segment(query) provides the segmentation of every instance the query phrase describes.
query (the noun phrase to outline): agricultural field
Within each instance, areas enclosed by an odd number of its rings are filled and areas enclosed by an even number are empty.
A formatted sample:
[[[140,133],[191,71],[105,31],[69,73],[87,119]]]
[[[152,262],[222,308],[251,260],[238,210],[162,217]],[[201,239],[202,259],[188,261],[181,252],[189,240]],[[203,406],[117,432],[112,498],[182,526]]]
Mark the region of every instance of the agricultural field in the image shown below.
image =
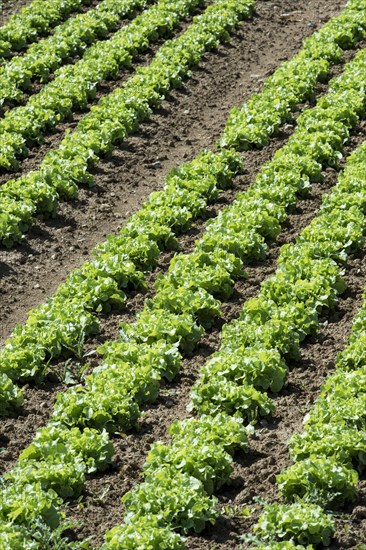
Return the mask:
[[[366,550],[366,0],[0,0],[0,548],[6,550],[57,549],[148,550],[310,549],[320,548]]]

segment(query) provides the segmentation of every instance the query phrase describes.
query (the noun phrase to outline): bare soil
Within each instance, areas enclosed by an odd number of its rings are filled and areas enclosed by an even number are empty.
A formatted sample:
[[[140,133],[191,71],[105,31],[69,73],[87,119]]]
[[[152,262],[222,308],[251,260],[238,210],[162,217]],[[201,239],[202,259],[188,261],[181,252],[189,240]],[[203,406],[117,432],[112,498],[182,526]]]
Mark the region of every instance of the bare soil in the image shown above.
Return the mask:
[[[5,24],[9,17],[20,10],[24,6],[29,3],[29,0],[2,0],[0,3],[0,23],[1,25]]]
[[[230,109],[240,104],[261,87],[263,80],[276,69],[282,60],[290,58],[300,47],[302,40],[340,10],[343,2],[336,0],[258,0],[256,14],[250,22],[243,22],[228,44],[219,47],[218,51],[206,55],[183,89],[170,94],[161,107],[138,131],[99,164],[95,172],[97,185],[92,189],[82,188],[77,199],[63,204],[53,220],[38,220],[23,242],[13,250],[0,250],[0,341],[5,340],[16,323],[25,321],[28,310],[47,299],[70,271],[85,262],[93,247],[109,233],[118,231],[132,212],[136,211],[151,192],[161,188],[166,174],[173,167],[191,159],[204,147],[212,148],[223,129]],[[209,528],[201,535],[187,537],[187,549],[228,549],[239,548],[241,535],[249,531],[259,513],[259,507],[253,499],[257,495],[271,501],[278,499],[274,476],[290,463],[286,441],[294,430],[300,430],[303,417],[313,403],[326,376],[334,367],[336,354],[345,344],[355,312],[360,305],[366,271],[366,247],[351,258],[345,267],[348,289],[334,310],[326,315],[319,333],[306,340],[302,347],[301,360],[292,363],[289,379],[283,391],[275,397],[277,408],[272,418],[260,422],[246,454],[236,456],[231,485],[222,489],[218,496],[222,516],[214,527]],[[320,203],[321,195],[334,185],[337,175],[334,169],[324,171],[324,183],[314,185],[309,195],[301,199],[276,243],[272,244],[264,261],[247,266],[248,279],[237,282],[232,298],[222,306],[223,320],[205,335],[197,350],[184,360],[182,371],[173,383],[164,385],[157,403],[146,408],[137,431],[113,439],[116,452],[112,468],[107,472],[89,479],[81,502],[69,502],[66,515],[78,523],[69,537],[79,540],[88,536],[95,547],[102,542],[105,531],[122,520],[123,509],[119,499],[141,479],[142,467],[151,443],[157,439],[167,440],[167,429],[175,418],[185,418],[189,393],[202,365],[219,346],[221,325],[238,315],[244,301],[257,294],[261,282],[275,270],[279,247],[286,242],[290,242],[313,217]],[[67,387],[61,375],[65,365],[61,361],[53,363],[54,371],[42,388],[30,385],[25,388],[25,405],[20,414],[0,421],[0,472],[8,471],[24,447],[30,443],[36,429],[47,422],[57,392]],[[360,498],[337,521],[337,535],[331,547],[337,550],[355,548],[366,541],[366,478],[360,476]],[[245,173],[235,180],[234,189],[224,193],[219,201],[208,209],[206,217],[212,217],[251,182],[262,165],[293,131],[293,125],[287,125],[264,151],[245,152]],[[95,349],[99,343],[117,337],[119,321],[134,319],[136,312],[142,308],[145,295],[131,292],[125,312],[102,317],[100,335],[86,344],[86,352]],[[36,166],[48,148],[55,146],[66,127],[71,127],[76,121],[69,121],[50,137],[29,162]],[[204,228],[205,218],[180,239],[183,251],[189,252]],[[149,296],[152,292],[156,274],[167,269],[172,254],[163,254],[156,269],[149,278]],[[347,148],[347,154],[366,137],[365,125],[361,123],[355,131]],[[26,2],[19,0],[2,10],[7,16]],[[89,361],[92,367],[101,360],[96,353],[81,361]],[[105,83],[100,94],[108,93],[116,83]],[[79,367],[75,360],[67,366],[75,373]]]

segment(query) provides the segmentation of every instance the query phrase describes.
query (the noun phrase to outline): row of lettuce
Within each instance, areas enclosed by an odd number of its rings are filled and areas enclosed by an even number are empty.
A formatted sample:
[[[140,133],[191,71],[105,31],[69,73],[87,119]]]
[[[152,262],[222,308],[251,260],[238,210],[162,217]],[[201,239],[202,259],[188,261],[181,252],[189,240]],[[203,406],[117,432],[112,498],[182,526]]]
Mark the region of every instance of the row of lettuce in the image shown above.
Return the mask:
[[[364,294],[364,303],[353,322],[352,332],[347,346],[337,357],[335,372],[328,376],[314,405],[304,420],[304,430],[300,433],[294,433],[289,442],[290,455],[294,464],[281,472],[277,477],[279,492],[287,504],[267,504],[254,530],[254,536],[247,537],[255,546],[270,548],[301,548],[305,545],[329,545],[335,529],[334,512],[339,514],[343,507],[357,498],[358,471],[363,471],[366,460],[365,432],[366,420],[365,400],[366,392],[366,377],[364,348],[366,335],[366,294]],[[338,229],[338,219],[343,226],[347,207],[361,220],[366,206],[366,147],[364,143],[351,157],[335,192],[324,201],[322,231],[325,223],[330,222],[329,231]],[[340,248],[335,235],[333,246],[328,248],[326,255],[341,261],[348,247]],[[338,217],[330,216],[333,207]],[[356,227],[355,223],[351,230],[355,234]]]
[[[33,0],[30,4],[21,9],[18,13],[14,14],[4,25],[0,27],[0,59],[8,56],[13,52],[22,49],[42,36],[50,33],[55,25],[83,6],[89,4],[91,0]]]
[[[38,79],[43,83],[48,81],[53,72],[65,62],[78,55],[82,55],[88,46],[96,40],[107,36],[109,32],[117,30],[120,19],[128,15],[132,15],[134,10],[145,6],[146,1],[125,0],[103,0],[95,8],[71,18],[55,28],[50,36],[30,46],[24,55],[15,57],[0,68],[0,105],[10,101],[20,101],[23,96],[23,91],[29,88],[33,80]]]
[[[136,261],[141,269],[146,269],[152,265],[152,256],[156,260],[159,248],[173,244],[172,228],[185,230],[192,214],[191,198],[186,189],[184,198],[182,187],[189,185],[187,181],[193,174],[183,175],[183,184],[170,185],[169,177],[166,191],[153,197],[148,206],[150,224],[146,224],[146,212],[143,211],[141,221],[138,215],[120,235],[111,241],[125,245],[121,247],[115,243],[111,250],[106,249],[103,256],[98,253],[97,261],[85,264],[82,269],[72,273],[53,299],[31,313],[26,325],[17,327],[1,354],[2,379],[1,384],[1,413],[6,413],[8,409],[7,403],[18,406],[21,402],[21,395],[6,375],[14,379],[29,377],[38,377],[39,370],[43,373],[42,367],[47,360],[67,351],[77,351],[81,335],[86,336],[97,331],[97,323],[90,310],[99,311],[106,303],[115,305],[124,301],[124,293],[120,289],[130,284],[136,284],[142,280],[141,273],[136,273]],[[214,177],[216,167],[210,168],[208,157],[198,169],[203,177],[208,173]],[[41,186],[37,185],[37,201],[42,199]],[[43,196],[48,194],[50,189],[44,183]],[[69,161],[70,168],[76,169],[73,157]],[[141,255],[146,255],[146,261],[142,262]],[[23,189],[25,182],[21,182],[19,189]],[[209,187],[207,199],[212,191]],[[119,267],[123,258],[123,268]],[[66,179],[69,173],[63,172]],[[80,154],[80,147],[76,152]]]
[[[177,235],[188,229],[207,204],[214,200],[222,189],[231,185],[233,176],[241,169],[240,159],[233,152],[213,153],[204,150],[192,161],[174,170],[167,176],[164,189],[151,195],[139,212],[131,217],[127,225],[119,234],[111,236],[94,250],[92,259],[73,271],[50,299],[30,312],[26,323],[16,327],[11,337],[6,341],[1,353],[1,375],[0,408],[1,414],[7,414],[9,409],[22,403],[21,394],[9,380],[35,380],[41,383],[51,359],[72,354],[77,356],[82,354],[82,343],[90,336],[99,331],[98,312],[121,308],[126,300],[126,294],[132,289],[144,290],[146,286],[144,274],[155,267],[161,251],[165,249],[178,249]]]
[[[343,51],[353,47],[365,37],[366,17],[366,2],[362,0],[351,0],[338,16],[331,19],[317,32],[305,40],[300,52],[281,65],[275,73],[267,79],[260,93],[252,95],[247,103],[240,107],[235,107],[230,114],[227,124],[219,143],[221,147],[250,148],[254,146],[261,147],[269,142],[270,138],[291,115],[291,111],[296,110],[300,101],[307,99],[313,94],[316,84],[324,80],[329,74],[331,66],[341,62],[343,57]]]
[[[207,523],[214,523],[217,517],[217,500],[212,494],[229,480],[233,470],[232,455],[246,447],[247,443],[241,422],[252,424],[261,416],[266,416],[274,410],[274,405],[266,391],[279,392],[283,386],[288,369],[288,361],[299,356],[300,342],[319,327],[319,316],[334,306],[338,295],[346,289],[342,276],[342,266],[349,253],[359,249],[364,241],[366,214],[366,146],[365,142],[350,157],[334,191],[324,197],[319,213],[292,244],[282,246],[276,273],[262,283],[259,295],[245,303],[240,318],[223,327],[221,347],[201,370],[200,378],[191,392],[191,402],[188,408],[196,413],[197,418],[174,422],[170,429],[171,441],[167,444],[156,442],[152,446],[144,466],[144,481],[123,497],[125,513],[124,523],[107,532],[103,549],[184,548],[184,539],[178,536],[194,531],[200,532]],[[338,371],[328,379],[317,402],[306,420],[304,434],[294,436],[291,441],[291,453],[295,463],[277,477],[281,495],[289,501],[289,505],[268,505],[256,527],[256,537],[251,539],[255,546],[263,549],[302,548],[306,545],[329,544],[334,530],[332,518],[323,510],[335,510],[355,497],[358,478],[355,466],[362,467],[365,461],[365,371],[363,356],[365,309],[356,318],[350,345],[338,358]],[[232,431],[233,422],[237,422],[236,431]]]
[[[79,184],[93,185],[91,170],[99,158],[136,128],[140,121],[146,118],[172,87],[180,85],[183,77],[188,74],[190,65],[198,62],[200,55],[178,39],[163,46],[156,59],[149,67],[137,70],[137,75],[128,80],[124,86],[105,98],[79,123],[75,132],[66,136],[59,147],[47,154],[39,169],[14,180],[8,181],[0,190],[0,241],[6,246],[14,246],[33,222],[37,214],[52,215],[56,212],[59,200],[76,196]],[[222,148],[231,145],[238,147],[263,145],[300,102],[312,97],[317,83],[328,75],[332,64],[338,62],[342,56],[342,49],[354,45],[365,35],[366,23],[366,0],[351,0],[341,15],[330,20],[323,29],[308,39],[295,60],[282,65],[268,81],[262,92],[254,96],[243,108],[240,116],[234,110],[220,142]],[[66,86],[65,79],[57,80],[44,88],[41,94],[34,97],[29,105],[9,112],[9,118],[3,122],[3,155],[15,162],[14,147],[24,148],[24,132],[30,132],[29,138],[34,137],[47,119],[46,126],[56,124],[60,117],[71,111],[76,103],[84,106],[90,92],[88,83],[88,55],[80,63],[82,76],[76,86],[74,77],[70,79],[70,86]],[[137,18],[132,25],[121,31],[123,44],[128,43],[128,48],[107,54],[114,62],[102,63],[101,74],[105,75],[105,71],[113,71],[131,51],[131,29],[136,28],[139,43],[141,30],[145,34],[145,23],[140,24],[141,19]],[[242,1],[237,5],[242,17],[252,10],[254,2]],[[161,1],[151,9],[171,9],[171,0]],[[225,17],[224,6],[215,8],[215,16],[220,22],[221,14]],[[50,86],[56,91],[50,95],[51,101],[44,102]],[[139,16],[144,21],[149,18],[150,9]],[[59,71],[71,70],[72,74],[80,69],[64,68]],[[212,47],[216,45],[216,39],[205,45]],[[109,49],[109,40],[102,47]],[[176,11],[181,4],[174,2]],[[42,107],[33,109],[41,101]],[[118,32],[112,40],[118,39]],[[9,147],[4,143],[9,139]]]
[[[276,236],[298,191],[308,187],[311,179],[321,175],[321,161],[326,165],[338,157],[349,128],[355,123],[363,109],[359,70],[366,56],[359,54],[340,77],[331,83],[331,92],[313,109],[300,117],[298,130],[287,144],[263,170],[252,187],[208,225],[207,231],[189,256],[177,255],[166,274],[157,281],[157,294],[145,304],[135,323],[123,325],[120,340],[103,345],[104,362],[81,384],[59,394],[49,425],[37,433],[34,444],[23,453],[16,467],[5,476],[3,507],[0,512],[3,522],[3,535],[20,541],[19,548],[34,544],[34,517],[46,523],[42,531],[58,526],[60,500],[79,495],[88,472],[105,466],[112,456],[105,431],[121,431],[133,427],[140,416],[139,406],[156,400],[161,378],[172,379],[180,368],[182,354],[193,349],[204,331],[220,313],[220,301],[230,296],[235,278],[243,275],[243,260],[265,253],[265,238]],[[160,548],[178,548],[183,544],[174,529],[201,531],[207,521],[214,521],[217,514],[211,493],[228,479],[232,469],[230,455],[238,445],[245,448],[247,437],[242,420],[253,422],[258,414],[269,414],[274,407],[264,390],[280,391],[287,372],[284,356],[297,353],[300,340],[317,326],[319,310],[333,304],[337,294],[344,289],[337,265],[330,258],[317,258],[319,226],[326,225],[341,257],[362,241],[363,214],[357,207],[343,208],[341,221],[333,215],[335,204],[324,200],[324,215],[332,213],[333,226],[321,216],[304,232],[295,247],[285,247],[277,274],[263,285],[260,297],[247,303],[240,319],[223,329],[223,349],[205,366],[201,379],[192,392],[192,406],[202,418],[174,424],[172,445],[155,444],[149,456],[146,481],[124,499],[128,510],[127,523],[108,534],[106,545],[111,548],[147,548],[152,542]],[[67,444],[70,429],[81,440],[81,433],[90,435],[81,451]],[[322,127],[329,128],[331,118],[344,121],[335,125],[326,142]],[[116,242],[113,238],[101,248],[110,251]],[[306,135],[308,144],[299,149],[299,143]],[[324,237],[325,252],[331,250]],[[240,414],[241,420],[229,417]],[[308,130],[311,118],[313,130]],[[345,193],[339,199],[344,204]],[[96,454],[96,445],[102,455]]]
[[[339,516],[345,504],[353,503],[357,497],[358,472],[364,471],[366,456],[365,436],[366,418],[365,410],[366,378],[364,351],[366,328],[366,292],[363,305],[355,318],[348,346],[338,355],[334,374],[329,375],[313,407],[304,419],[304,430],[300,433],[294,433],[289,442],[290,454],[294,464],[280,473],[277,477],[278,488],[285,504],[274,503],[266,504],[252,535],[244,537],[247,542],[251,542],[253,546],[271,549],[290,548],[304,549],[309,544],[315,546],[319,544],[328,546],[331,542],[335,529],[335,517]],[[366,158],[366,148],[363,146],[363,157]],[[364,170],[365,162],[359,168]]]
[[[120,69],[131,66],[133,58],[146,49],[150,43],[162,36],[168,36],[177,25],[198,5],[203,5],[205,0],[159,0],[159,2],[135,17],[130,24],[122,28],[105,41],[98,41],[86,50],[82,58],[74,64],[64,65],[55,71],[55,78],[41,89],[39,93],[30,97],[26,104],[5,112],[5,116],[0,122],[0,143],[1,149],[0,166],[7,169],[18,166],[17,157],[27,152],[26,144],[42,141],[45,131],[53,128],[73,112],[77,108],[85,108],[91,98],[95,98],[97,87],[103,80],[116,78]],[[140,7],[145,3],[141,0],[129,0],[130,7]]]

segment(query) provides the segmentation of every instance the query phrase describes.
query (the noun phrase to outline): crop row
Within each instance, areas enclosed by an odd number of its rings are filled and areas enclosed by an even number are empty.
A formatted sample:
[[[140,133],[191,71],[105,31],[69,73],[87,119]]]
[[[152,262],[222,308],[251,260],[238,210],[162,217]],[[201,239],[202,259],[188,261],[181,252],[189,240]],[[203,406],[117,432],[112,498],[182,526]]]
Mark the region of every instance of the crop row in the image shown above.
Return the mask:
[[[364,144],[351,155],[334,191],[325,196],[318,215],[302,232],[295,243],[282,246],[276,273],[262,284],[259,296],[245,303],[239,319],[223,327],[221,348],[201,370],[201,376],[192,391],[189,409],[195,411],[199,418],[174,422],[169,432],[173,440],[169,443],[156,442],[152,446],[144,466],[145,480],[122,498],[126,512],[125,524],[114,528],[106,536],[105,549],[138,548],[163,542],[165,548],[181,548],[185,545],[176,532],[201,531],[208,522],[213,523],[217,517],[216,500],[212,495],[219,487],[228,481],[233,469],[231,454],[246,445],[244,437],[235,443],[230,434],[220,441],[216,431],[224,425],[239,419],[251,424],[274,411],[274,404],[265,391],[279,392],[283,386],[288,370],[286,358],[298,357],[300,342],[319,327],[319,315],[333,306],[338,296],[345,288],[340,267],[349,253],[360,248],[364,240],[366,213],[366,148]],[[365,368],[361,367],[352,373],[346,371],[363,360],[361,350],[365,332],[362,323],[366,315],[363,311],[354,323],[360,330],[361,340],[354,339],[357,351],[346,352],[338,359],[345,369],[330,378],[306,424],[312,431],[292,439],[292,454],[299,461],[277,477],[281,492],[287,499],[305,498],[305,503],[296,503],[287,512],[277,505],[268,508],[257,529],[263,537],[259,548],[283,548],[272,538],[275,531],[281,543],[285,530],[294,543],[282,547],[295,548],[297,543],[329,543],[333,521],[325,515],[319,505],[331,507],[354,497],[357,473],[351,469],[351,462],[364,463],[363,433],[365,414],[364,406]]]
[[[76,196],[79,183],[93,183],[93,178],[89,170],[97,161],[98,157],[112,149],[114,143],[124,139],[139,123],[150,115],[152,108],[162,102],[166,93],[174,87],[181,85],[182,81],[190,72],[190,68],[198,63],[204,52],[217,46],[219,42],[228,38],[228,31],[252,11],[253,0],[241,0],[237,2],[230,0],[218,0],[201,16],[196,16],[187,31],[177,38],[164,44],[150,64],[137,70],[137,74],[128,80],[122,88],[118,88],[111,94],[101,99],[98,105],[84,118],[79,123],[75,132],[66,136],[58,149],[47,154],[39,170],[3,185],[0,191],[0,239],[6,244],[10,245],[21,237],[22,232],[30,223],[37,212],[51,213],[55,212],[59,196]],[[176,13],[171,6],[172,0],[161,0],[161,11],[165,5],[167,15],[164,21],[156,20],[158,27],[168,25]],[[174,1],[174,10],[196,4],[201,0],[180,0],[180,3]]]
[[[118,139],[123,139],[133,126],[136,117],[131,121],[130,111],[117,109],[114,104],[118,98],[112,95],[111,99],[100,102],[97,113],[92,113],[84,124],[83,120],[74,135],[66,137],[58,150],[50,152],[46,157],[38,172],[33,172],[17,180],[8,182],[0,191],[0,203],[3,214],[0,220],[0,241],[7,246],[12,246],[28,228],[37,214],[51,215],[56,211],[58,199],[70,196],[70,190],[62,184],[65,180],[73,182],[71,197],[76,195],[76,185],[84,183],[93,184],[93,179],[88,171],[105,150],[109,150]],[[362,25],[363,5],[352,0],[344,12],[338,17],[331,20],[325,27],[326,31],[317,33],[307,41],[304,48],[298,53],[299,58],[293,66],[291,61],[278,69],[261,94],[254,96],[253,101],[266,102],[267,89],[272,89],[275,83],[281,91],[283,104],[294,106],[305,98],[313,94],[317,80],[323,78],[329,72],[330,62],[336,62],[341,56],[341,50],[338,44],[351,45],[363,36],[364,32]],[[263,127],[267,129],[267,138],[272,134],[271,125],[266,117],[262,119],[257,117],[251,123],[252,131],[263,133]],[[242,118],[231,117],[230,125],[238,134],[244,131],[245,124]],[[328,59],[319,60],[314,53],[319,50],[323,52],[327,47],[338,54],[328,55]],[[124,101],[128,86],[134,87],[137,81],[134,77],[118,94]],[[349,22],[346,34],[342,34],[340,23],[345,19]],[[93,120],[98,119],[91,134],[88,120]],[[83,135],[87,128],[90,140],[80,139],[80,131]],[[227,146],[228,141],[225,137],[228,131],[227,129],[221,141],[221,146]],[[99,132],[98,127],[107,118]],[[142,109],[139,117],[146,116]],[[266,112],[262,105],[258,111]],[[114,117],[108,114],[112,108]],[[270,105],[278,105],[273,100]],[[300,58],[306,60],[300,64]],[[114,119],[114,125],[110,119]]]
[[[82,431],[76,428],[70,429],[54,424],[38,431],[31,445],[22,452],[14,468],[3,476],[0,487],[1,498],[0,505],[0,537],[3,550],[36,550],[40,548],[56,548],[60,550],[74,547],[60,536],[63,527],[60,523],[59,507],[64,499],[80,495],[87,474],[103,470],[109,465],[113,452],[113,447],[106,432],[99,433],[95,430],[86,429]]]
[[[0,28],[0,58],[9,55],[14,50],[18,50],[35,41],[40,35],[44,35],[50,32],[53,26],[73,12],[79,10],[82,5],[90,3],[90,0],[33,0],[30,4],[11,17],[7,23]]]
[[[43,83],[48,81],[51,73],[61,66],[63,62],[77,55],[82,55],[88,45],[92,44],[95,40],[106,36],[108,32],[116,29],[121,18],[132,13],[137,8],[142,8],[147,2],[143,0],[103,0],[96,8],[69,19],[61,25],[55,28],[51,36],[32,45],[24,55],[15,58],[0,68],[0,106],[6,101],[19,101],[22,97],[22,91],[30,87],[32,81],[38,78]]]
[[[219,313],[220,299],[225,299],[232,291],[234,279],[243,274],[243,259],[263,253],[263,238],[275,236],[279,230],[279,224],[286,216],[286,207],[293,202],[294,193],[303,187],[305,175],[294,180],[292,173],[293,194],[280,190],[276,200],[263,200],[262,194],[268,192],[268,180],[264,178],[260,187],[259,182],[208,226],[207,232],[197,244],[193,253],[187,256],[179,255],[175,257],[167,274],[157,281],[157,292],[154,298],[147,301],[144,309],[132,325],[123,324],[121,340],[104,344],[102,351],[105,357],[103,364],[86,377],[84,386],[76,386],[59,395],[49,426],[37,434],[48,448],[54,439],[53,430],[73,429],[77,427],[114,431],[130,429],[139,417],[139,405],[156,400],[159,389],[159,382],[162,377],[172,380],[180,366],[181,354],[192,349],[202,334],[203,326],[209,326]],[[20,525],[31,524],[35,508],[35,499],[40,503],[35,513],[51,526],[54,525],[58,497],[77,496],[81,490],[87,470],[79,465],[85,460],[79,455],[65,466],[63,459],[53,459],[48,452],[43,460],[42,453],[28,463],[26,450],[19,465],[6,476],[13,484],[4,486],[6,507],[3,513],[3,519],[9,530],[13,528],[24,534],[24,527],[18,529],[7,524],[29,492],[32,497],[14,522]],[[157,506],[167,499],[168,482],[171,488],[171,504],[185,502],[183,512],[180,503],[182,528],[200,530],[206,521],[215,517],[212,499],[205,495],[205,490],[211,492],[220,485],[220,480],[210,485],[210,481],[220,470],[221,482],[225,481],[231,470],[231,460],[223,449],[220,453],[214,436],[210,457],[211,470],[205,474],[205,480],[195,479],[189,483],[190,474],[186,472],[172,479],[174,464],[159,477],[160,494],[154,487]],[[193,405],[202,413],[221,412],[225,378],[211,371],[212,390],[219,400],[214,411],[215,396],[206,394],[207,380],[197,386],[193,394]],[[240,386],[232,397],[245,418],[252,419],[257,406],[268,413],[272,409],[268,399],[252,387],[240,406]],[[270,349],[260,355],[260,361],[253,360],[259,370],[267,360],[272,371],[284,362]],[[160,534],[165,523],[155,517],[141,523],[147,533],[152,525]],[[286,158],[286,146],[282,152],[277,153],[272,165],[280,172]],[[313,262],[314,278],[321,283],[335,275],[333,270],[317,273]],[[305,165],[322,168],[314,159],[316,148],[311,143]],[[207,441],[207,433],[195,447],[205,461],[203,440]],[[272,383],[273,389],[281,387],[286,371],[282,368],[279,379]],[[191,194],[190,201],[198,209],[206,207]],[[220,415],[222,425],[233,425],[231,421]],[[312,110],[314,121],[319,117],[319,106]],[[271,325],[265,334],[270,338],[275,334]],[[226,381],[226,387],[232,390],[235,382]],[[321,113],[327,122],[327,109],[323,107]],[[250,347],[249,359],[257,351]],[[230,333],[229,328],[224,334],[224,343]],[[268,315],[274,312],[265,303]],[[334,118],[337,112],[332,105],[331,113]],[[260,385],[267,387],[262,375]],[[194,506],[196,516],[192,515],[190,506]],[[53,521],[48,519],[51,508]],[[176,448],[169,456],[176,456]],[[105,246],[110,251],[111,241]],[[278,189],[274,181],[273,192]],[[183,493],[181,483],[187,487]],[[328,106],[332,104],[329,93]],[[141,212],[140,222],[145,219]],[[275,280],[274,288],[280,287]],[[189,437],[185,431],[184,441]],[[258,330],[254,335],[259,340]],[[204,472],[200,465],[197,471]],[[257,210],[263,208],[262,214]]]
[[[159,0],[159,2],[135,17],[129,25],[119,30],[108,40],[98,42],[87,49],[82,58],[74,64],[63,66],[56,70],[54,80],[47,84],[38,94],[31,96],[26,105],[15,108],[6,112],[4,119],[0,120],[0,142],[1,148],[0,167],[9,169],[18,167],[17,157],[27,152],[26,145],[42,140],[44,132],[53,128],[62,120],[72,113],[75,108],[86,108],[89,99],[95,97],[97,87],[103,80],[116,78],[119,70],[130,66],[133,58],[161,36],[166,36],[198,5],[203,4],[203,0]],[[132,3],[136,6],[143,5],[142,0],[136,0]]]
[[[337,357],[335,373],[329,375],[313,407],[304,420],[304,431],[293,435],[289,441],[290,454],[294,464],[279,474],[277,480],[280,493],[289,504],[268,504],[254,529],[256,535],[254,539],[260,546],[263,542],[270,548],[275,548],[277,542],[288,541],[297,544],[329,545],[334,531],[334,521],[331,515],[327,515],[324,511],[339,511],[345,503],[355,500],[357,494],[358,470],[363,470],[366,460],[365,428],[366,424],[365,399],[366,391],[366,376],[364,350],[366,331],[366,300],[355,318],[348,346]],[[352,214],[353,220],[348,220],[348,232],[353,234],[349,241],[361,240],[366,227],[360,223],[366,210],[366,144],[364,143],[351,156],[334,192],[323,201],[323,220],[316,226],[323,231],[327,227],[325,254],[343,260],[348,247],[344,238],[342,255],[338,244],[334,245],[339,237],[339,228],[331,241],[331,233],[338,225],[345,226],[345,208]],[[323,250],[324,242],[319,242],[319,250]]]
[[[235,171],[235,154],[225,156],[203,156],[203,164],[198,160],[196,168],[202,177],[202,187],[195,183],[189,168],[181,172],[184,177],[168,176],[166,189],[161,193],[154,194],[141,211],[134,215],[125,229],[116,237],[112,237],[97,249],[94,260],[85,264],[80,270],[75,270],[50,301],[31,312],[26,325],[18,325],[1,353],[1,372],[12,379],[41,378],[49,359],[71,350],[77,352],[84,337],[94,333],[99,325],[93,313],[111,305],[122,304],[125,298],[122,288],[144,284],[141,269],[152,269],[161,248],[176,243],[171,229],[184,230],[192,216],[197,217],[205,206],[211,192],[216,192],[211,180],[205,180],[205,172],[221,179],[228,162]],[[238,198],[234,205],[209,224],[200,248],[206,253],[213,253],[219,239],[221,249],[239,258],[263,256],[265,250],[264,238],[276,236],[289,208],[296,202],[296,192],[309,186],[311,180],[321,178],[321,166],[332,165],[341,155],[342,145],[348,136],[348,131],[356,122],[363,111],[365,93],[359,76],[366,65],[366,51],[362,51],[346,66],[343,74],[330,83],[330,92],[320,100],[317,106],[300,116],[297,129],[289,141],[262,170],[248,192]],[[208,166],[213,157],[218,163],[209,170]],[[4,384],[8,389],[9,381],[5,379]]]
[[[241,107],[235,107],[229,116],[225,130],[219,142],[221,147],[232,147],[246,149],[254,146],[261,147],[269,142],[270,136],[277,132],[279,126],[291,117],[291,111],[295,110],[300,102],[310,98],[314,92],[316,83],[325,79],[329,74],[331,65],[341,62],[343,55],[343,50],[354,46],[365,37],[366,29],[366,0],[350,0],[340,15],[331,19],[317,32],[305,40],[302,49],[292,58],[284,63],[267,79],[261,92],[252,96],[249,101]]]

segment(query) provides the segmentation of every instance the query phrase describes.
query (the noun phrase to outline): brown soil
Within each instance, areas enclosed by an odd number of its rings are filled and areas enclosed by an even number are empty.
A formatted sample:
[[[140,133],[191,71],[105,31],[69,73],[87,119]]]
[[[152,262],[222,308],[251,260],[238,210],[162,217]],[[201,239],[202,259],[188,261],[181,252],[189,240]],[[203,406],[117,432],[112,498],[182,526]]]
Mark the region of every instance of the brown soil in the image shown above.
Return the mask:
[[[10,16],[19,11],[24,6],[29,3],[29,0],[2,0],[0,3],[0,25],[4,25]]]
[[[15,324],[25,320],[27,311],[51,295],[70,270],[84,262],[94,245],[107,234],[118,230],[132,212],[137,210],[150,192],[160,188],[169,169],[195,156],[202,147],[212,147],[223,129],[229,110],[259,89],[264,78],[299,48],[302,40],[338,11],[343,3],[335,0],[316,0],[308,2],[257,0],[257,14],[251,22],[243,23],[228,45],[220,46],[218,52],[208,54],[182,90],[173,92],[156,114],[108,158],[101,161],[96,171],[96,188],[81,189],[78,200],[62,204],[56,219],[37,222],[22,244],[12,251],[0,250],[0,307],[2,314],[0,341],[6,338]],[[276,398],[277,411],[272,418],[259,423],[247,454],[236,457],[232,484],[218,494],[222,516],[216,525],[199,536],[188,536],[187,547],[191,549],[238,549],[240,535],[249,531],[258,514],[258,507],[252,500],[256,495],[276,501],[275,475],[289,464],[287,441],[292,431],[301,429],[302,417],[311,406],[327,373],[334,367],[336,353],[343,347],[351,328],[352,318],[360,304],[366,270],[366,248],[350,259],[346,267],[348,289],[333,312],[326,316],[319,332],[303,343],[301,360],[293,363],[286,387]],[[121,496],[141,479],[141,469],[151,443],[157,439],[167,440],[167,428],[174,419],[185,417],[189,392],[200,368],[220,343],[220,322],[205,336],[196,352],[184,360],[182,372],[173,383],[165,385],[156,404],[146,409],[137,432],[113,439],[116,451],[113,466],[107,473],[89,479],[81,502],[68,504],[68,516],[79,524],[70,535],[78,539],[91,535],[93,546],[102,543],[104,531],[122,520]],[[43,388],[26,387],[26,406],[20,415],[1,421],[0,471],[5,471],[13,464],[22,448],[30,442],[37,427],[45,423],[52,408],[55,393],[65,387],[60,374],[63,364],[55,362],[55,370]],[[260,283],[274,271],[279,246],[292,240],[314,215],[322,194],[335,183],[335,170],[326,170],[324,183],[314,186],[309,196],[302,199],[264,261],[247,267],[248,279],[237,283],[232,298],[223,305],[223,320],[228,321],[237,316],[244,301],[258,293]],[[338,522],[337,536],[331,549],[354,548],[366,538],[366,479],[360,478],[360,500]],[[246,173],[235,180],[235,190],[226,193],[206,214],[212,216],[250,183],[261,166],[283,142],[292,129],[289,125],[265,150],[244,154]],[[119,321],[132,319],[143,304],[144,295],[136,294],[129,297],[126,312],[102,318],[102,333],[87,344],[86,351],[94,350],[100,342],[117,337]],[[205,226],[202,219],[181,241],[183,250],[188,251]],[[165,253],[149,280],[150,288],[157,273],[167,268],[170,255]],[[352,138],[348,152],[366,136],[364,125],[360,125]],[[96,354],[86,358],[93,366],[101,360]],[[70,361],[69,369],[77,369],[77,361]],[[111,86],[107,82],[103,92],[107,93]]]

